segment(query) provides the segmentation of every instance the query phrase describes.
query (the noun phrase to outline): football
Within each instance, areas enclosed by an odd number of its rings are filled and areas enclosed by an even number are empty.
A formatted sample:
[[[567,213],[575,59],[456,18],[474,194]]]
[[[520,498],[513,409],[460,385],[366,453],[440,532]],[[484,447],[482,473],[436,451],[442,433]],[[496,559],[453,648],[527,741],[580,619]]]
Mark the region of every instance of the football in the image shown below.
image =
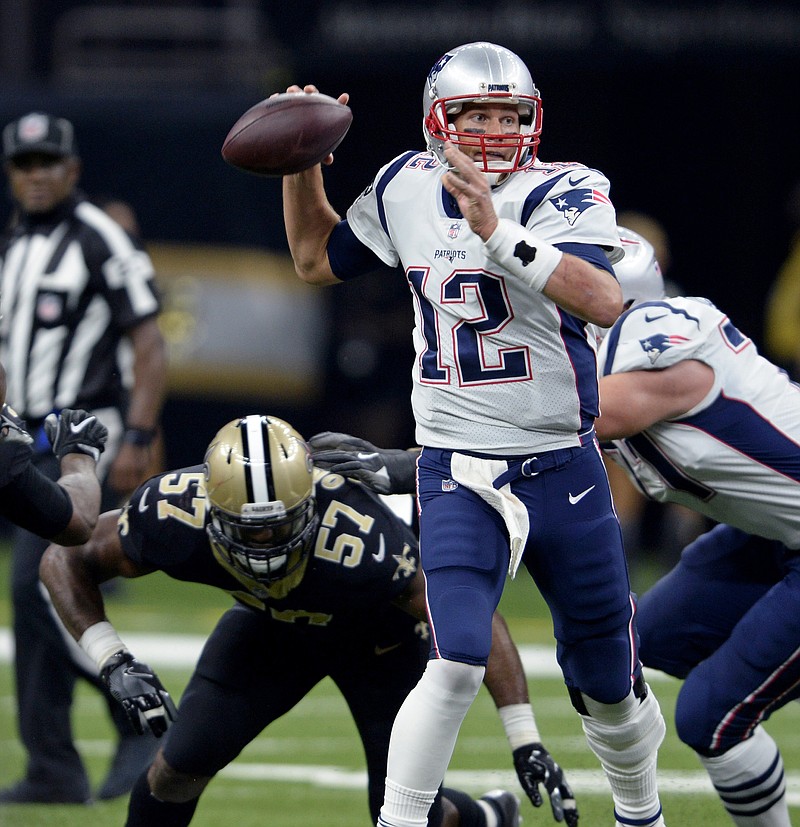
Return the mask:
[[[307,169],[319,163],[341,143],[352,123],[352,110],[332,97],[319,93],[282,93],[259,102],[242,114],[233,125],[223,143],[221,153],[225,161],[238,169],[265,176],[279,176],[290,175]]]

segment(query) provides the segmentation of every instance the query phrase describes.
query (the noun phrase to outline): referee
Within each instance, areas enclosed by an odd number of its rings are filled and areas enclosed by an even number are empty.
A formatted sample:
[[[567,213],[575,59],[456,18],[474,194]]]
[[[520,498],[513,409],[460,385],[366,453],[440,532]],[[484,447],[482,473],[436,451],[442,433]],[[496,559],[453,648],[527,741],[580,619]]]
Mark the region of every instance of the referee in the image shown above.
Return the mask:
[[[57,480],[60,467],[43,429],[46,417],[63,409],[82,409],[94,414],[108,430],[108,441],[96,471],[103,484],[103,509],[114,506],[149,474],[151,444],[156,436],[166,381],[165,345],[156,322],[160,307],[151,260],[140,244],[77,189],[81,168],[72,124],[66,119],[34,111],[7,125],[2,132],[3,161],[15,209],[10,227],[0,246],[0,358],[7,371],[7,400],[25,421],[33,439],[34,463],[43,474]],[[84,677],[103,691],[97,675],[68,650],[63,631],[40,590],[38,566],[47,543],[31,532],[15,529],[12,571],[15,659],[20,736],[29,756],[25,778],[0,792],[0,803],[88,802],[92,797],[87,772],[71,738],[70,711],[76,677]],[[148,764],[156,743],[138,737],[118,715],[119,748],[97,798],[125,795],[142,768]],[[108,697],[111,714],[118,706]]]

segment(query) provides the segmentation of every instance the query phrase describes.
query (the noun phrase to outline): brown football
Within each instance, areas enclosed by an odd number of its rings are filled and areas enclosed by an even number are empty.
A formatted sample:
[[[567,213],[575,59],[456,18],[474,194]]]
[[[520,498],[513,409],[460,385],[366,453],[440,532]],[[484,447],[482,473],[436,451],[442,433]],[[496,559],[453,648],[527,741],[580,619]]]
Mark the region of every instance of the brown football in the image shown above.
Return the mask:
[[[266,99],[256,104],[239,117],[224,140],[221,151],[223,159],[233,166],[252,173],[268,176],[281,176],[293,174],[309,168],[320,162],[338,146],[345,136],[352,121],[352,110],[332,97],[319,93],[282,93]]]

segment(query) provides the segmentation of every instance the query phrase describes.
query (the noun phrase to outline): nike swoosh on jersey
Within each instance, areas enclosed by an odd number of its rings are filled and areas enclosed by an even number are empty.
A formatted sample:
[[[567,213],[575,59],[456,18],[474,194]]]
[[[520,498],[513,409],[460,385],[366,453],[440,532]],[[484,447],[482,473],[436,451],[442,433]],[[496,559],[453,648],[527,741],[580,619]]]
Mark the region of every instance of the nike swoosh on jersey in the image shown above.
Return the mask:
[[[571,505],[577,504],[579,502],[589,493],[597,486],[593,485],[577,495],[572,495],[571,493],[568,495],[569,501]]]
[[[646,313],[645,316],[645,322],[652,322],[666,317],[669,314],[665,312],[658,315],[651,316],[650,314]]]
[[[90,417],[77,424],[75,423],[70,423],[70,429],[73,434],[78,434],[82,432],[94,419],[94,417]]]
[[[589,178],[589,174],[575,180],[570,176],[568,179],[570,186],[576,186]]]
[[[138,506],[138,511],[143,514],[150,506],[145,502],[149,494],[150,489],[148,487],[143,493],[139,501]]]
[[[385,557],[385,540],[383,535],[381,532],[379,542],[379,549],[378,553],[373,553],[372,555],[373,559],[377,562],[382,562]]]
[[[403,643],[399,643],[389,646],[383,647],[376,645],[374,651],[375,655],[379,656],[383,655],[400,647]]]

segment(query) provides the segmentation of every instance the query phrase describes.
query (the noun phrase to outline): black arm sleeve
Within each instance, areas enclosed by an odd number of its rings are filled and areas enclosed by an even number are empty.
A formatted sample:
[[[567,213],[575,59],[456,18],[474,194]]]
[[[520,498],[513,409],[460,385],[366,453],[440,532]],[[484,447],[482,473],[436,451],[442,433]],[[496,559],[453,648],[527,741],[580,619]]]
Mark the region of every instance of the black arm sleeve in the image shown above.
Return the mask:
[[[50,539],[68,526],[74,512],[72,502],[66,490],[40,472],[32,465],[28,464],[26,468],[6,485],[0,489],[0,513],[14,523],[45,539]]]

